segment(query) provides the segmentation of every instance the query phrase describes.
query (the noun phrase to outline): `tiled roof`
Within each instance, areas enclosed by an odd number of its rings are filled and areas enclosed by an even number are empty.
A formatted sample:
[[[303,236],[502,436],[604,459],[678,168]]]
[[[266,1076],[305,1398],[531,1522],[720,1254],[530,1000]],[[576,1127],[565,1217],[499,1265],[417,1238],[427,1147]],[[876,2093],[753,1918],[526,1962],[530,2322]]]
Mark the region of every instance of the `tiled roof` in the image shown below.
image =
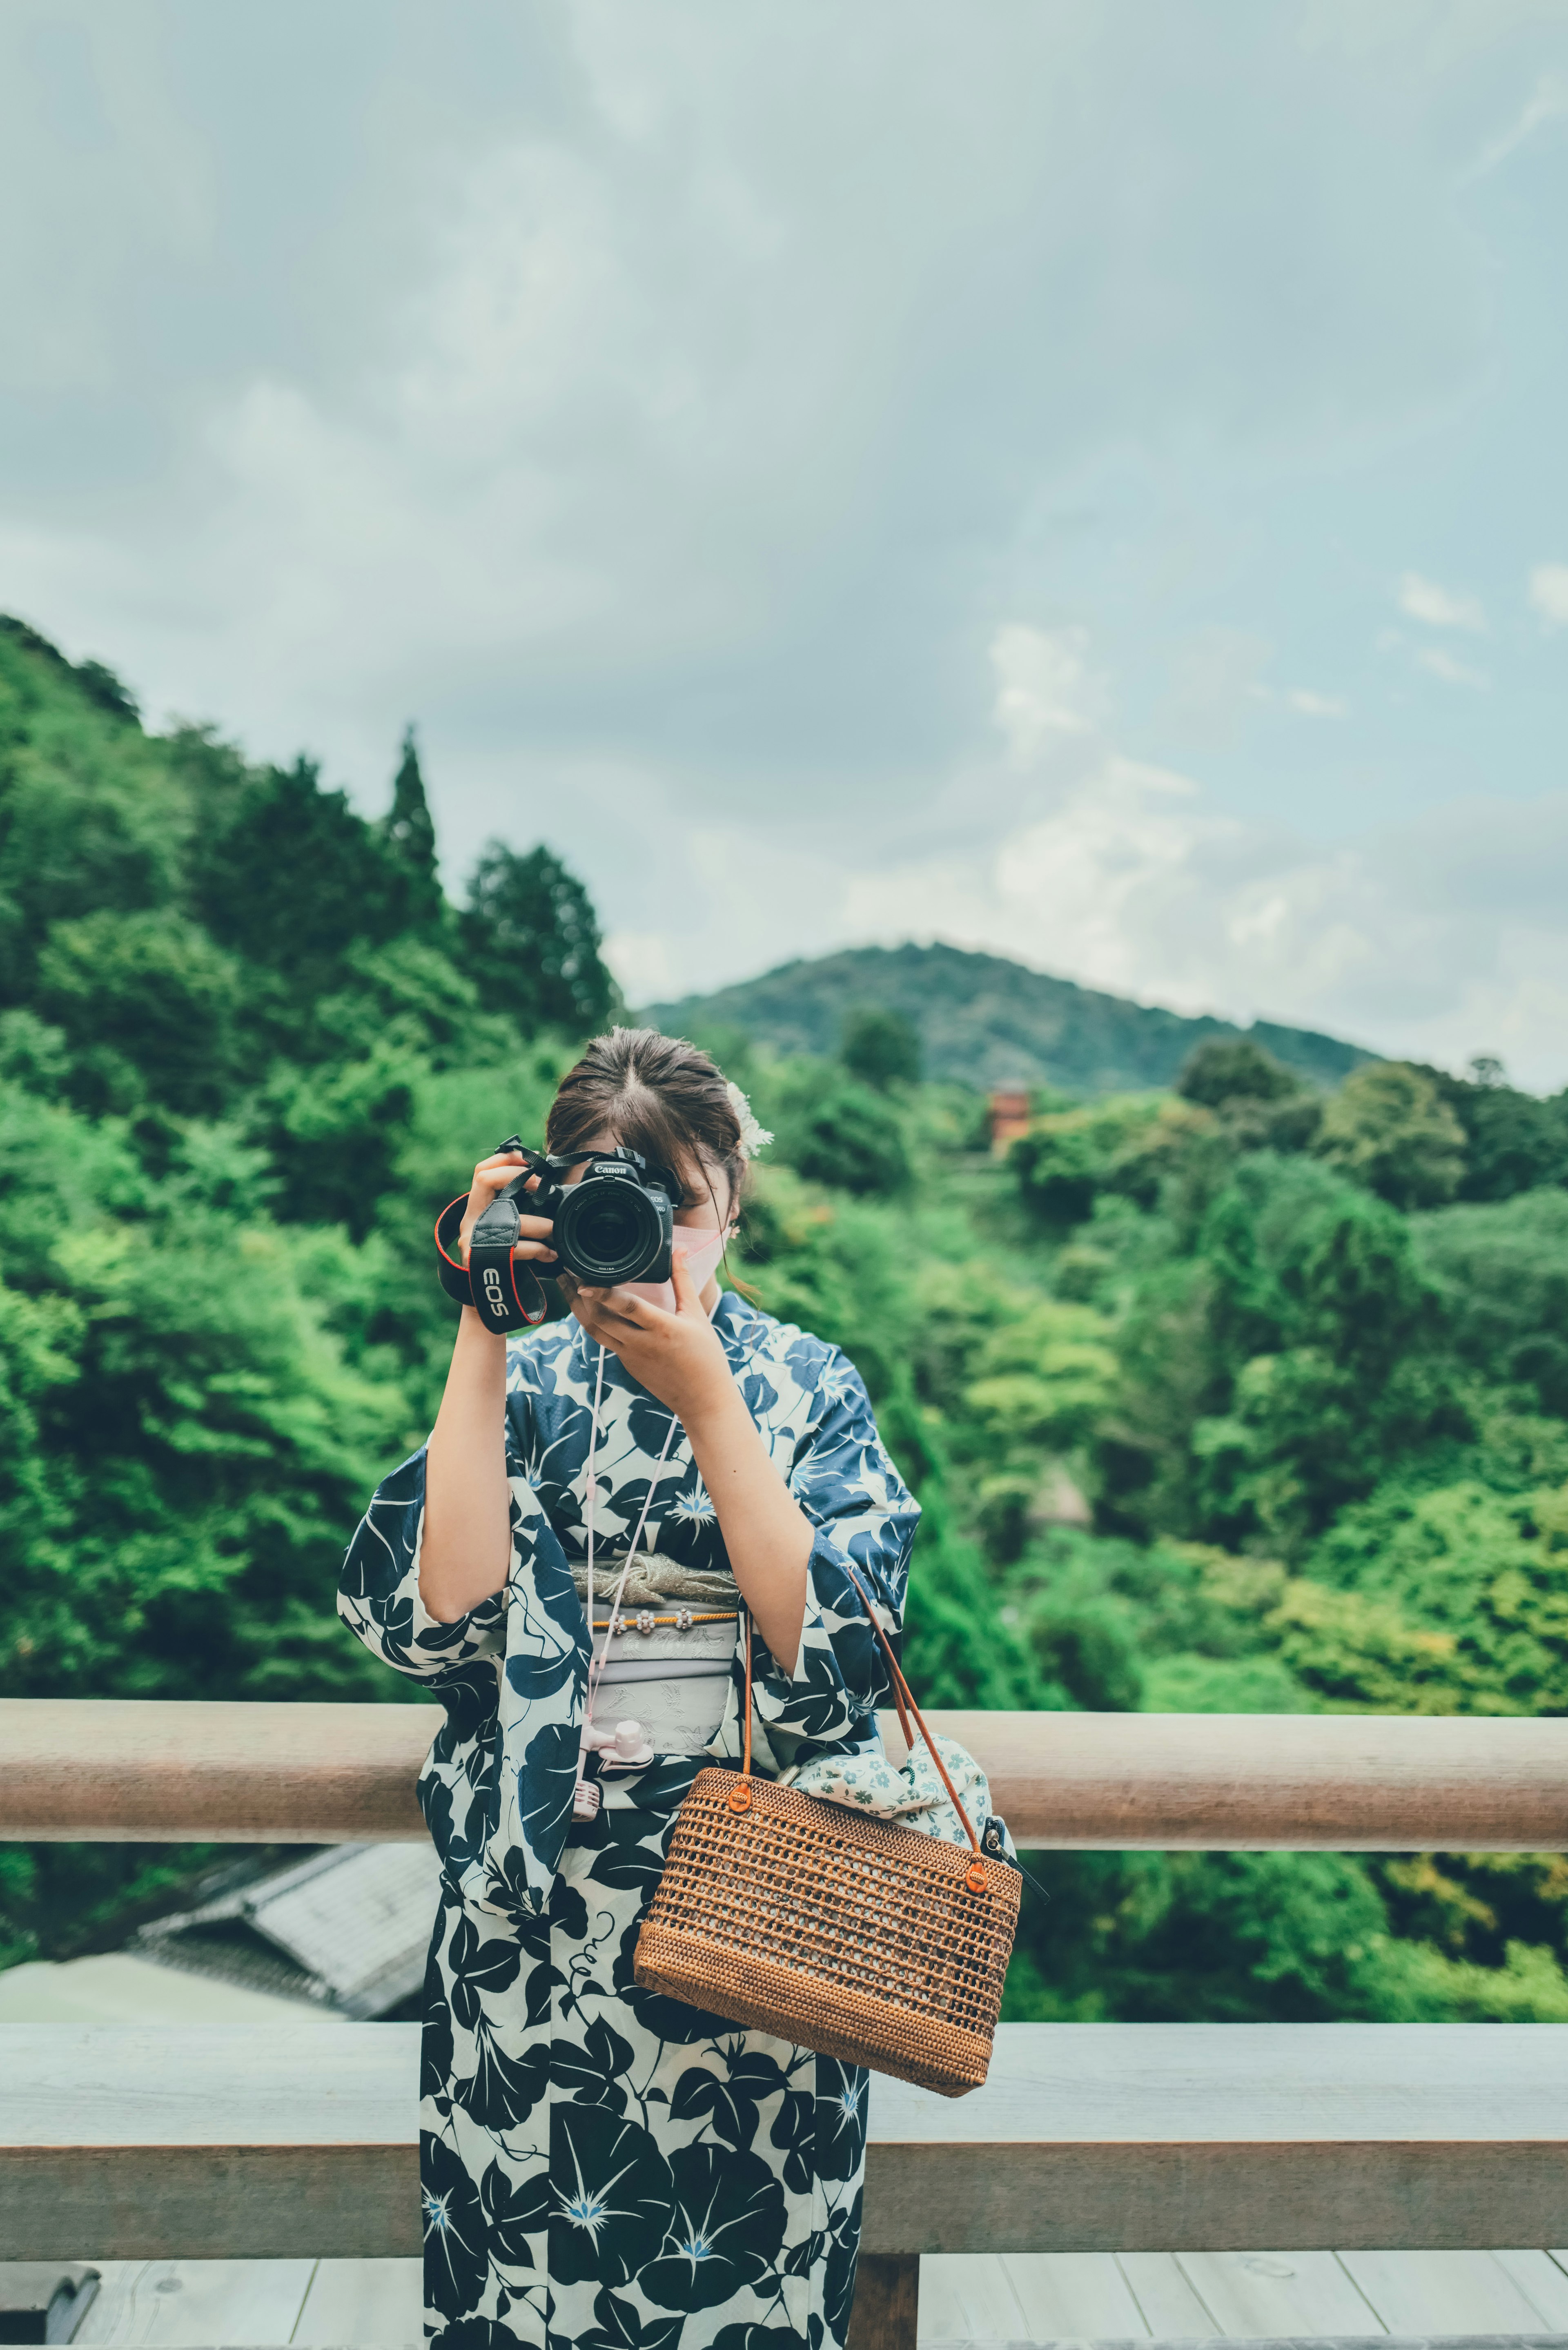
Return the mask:
[[[143,1926],[133,1946],[138,1954],[166,1965],[312,2002],[359,2020],[385,2015],[416,1992],[422,1980],[436,1907],[438,1866],[433,1849],[426,1844],[389,1843],[333,1847],[196,1907]]]

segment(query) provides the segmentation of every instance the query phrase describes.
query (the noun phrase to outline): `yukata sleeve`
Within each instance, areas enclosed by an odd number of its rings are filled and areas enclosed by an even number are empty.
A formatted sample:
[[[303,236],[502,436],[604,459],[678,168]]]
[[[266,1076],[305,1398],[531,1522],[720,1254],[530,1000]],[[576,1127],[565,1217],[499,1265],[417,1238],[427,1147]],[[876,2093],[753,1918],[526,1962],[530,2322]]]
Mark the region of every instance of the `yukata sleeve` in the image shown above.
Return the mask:
[[[794,1497],[816,1531],[807,1566],[807,1595],[802,1637],[793,1671],[786,1674],[759,1648],[753,1695],[757,1714],[770,1734],[781,1731],[802,1760],[806,1744],[838,1742],[867,1734],[877,1707],[889,1697],[883,1654],[848,1572],[850,1567],[888,1638],[896,1639],[901,1626],[909,1554],[920,1512],[881,1441],[865,1385],[846,1357],[835,1352],[824,1367],[812,1425],[796,1455],[788,1483]]]
[[[359,1639],[393,1669],[438,1687],[483,1657],[501,1657],[505,1640],[509,1565],[500,1563],[496,1590],[451,1623],[439,1622],[426,1609],[418,1586],[424,1527],[427,1448],[421,1448],[379,1484],[348,1548],[339,1584],[337,1612]],[[514,1547],[534,1443],[533,1399],[538,1373],[533,1355],[514,1347],[508,1353],[504,1445]]]
[[[440,1622],[428,1612],[419,1591],[419,1573],[425,1518],[426,1449],[422,1448],[381,1482],[349,1544],[339,1581],[337,1612],[352,1631],[381,1661],[410,1678],[438,1686],[462,1667],[503,1650],[506,1611],[505,1561],[498,1564],[498,1588],[454,1621]],[[515,1473],[509,1451],[508,1476]]]

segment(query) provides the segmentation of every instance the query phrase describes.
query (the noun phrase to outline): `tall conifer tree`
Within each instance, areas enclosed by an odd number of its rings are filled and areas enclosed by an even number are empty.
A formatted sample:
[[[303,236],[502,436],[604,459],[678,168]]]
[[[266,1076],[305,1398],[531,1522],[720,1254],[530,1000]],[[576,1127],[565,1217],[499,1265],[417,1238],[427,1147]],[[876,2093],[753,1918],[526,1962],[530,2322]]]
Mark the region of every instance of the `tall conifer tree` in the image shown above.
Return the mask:
[[[402,739],[400,762],[395,780],[392,808],[381,826],[383,836],[409,879],[410,916],[415,924],[431,923],[440,919],[443,903],[439,879],[434,826],[431,818],[413,725],[407,726]]]
[[[581,881],[542,843],[525,856],[493,839],[484,848],[470,883],[469,903],[460,920],[465,966],[486,997],[508,1003],[526,1035],[547,1025],[578,1035],[600,1026],[618,1007],[618,992],[600,956],[600,934],[592,904]]]

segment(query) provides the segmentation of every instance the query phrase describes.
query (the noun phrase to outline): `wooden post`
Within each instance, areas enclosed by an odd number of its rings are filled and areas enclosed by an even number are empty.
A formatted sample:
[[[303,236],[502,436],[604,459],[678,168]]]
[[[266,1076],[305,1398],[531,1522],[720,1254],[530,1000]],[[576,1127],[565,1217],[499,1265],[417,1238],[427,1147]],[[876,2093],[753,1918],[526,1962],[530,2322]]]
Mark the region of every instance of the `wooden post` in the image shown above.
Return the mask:
[[[919,2255],[883,2255],[862,2252],[858,2258],[856,2293],[846,2336],[846,2350],[916,2350],[919,2263]]]

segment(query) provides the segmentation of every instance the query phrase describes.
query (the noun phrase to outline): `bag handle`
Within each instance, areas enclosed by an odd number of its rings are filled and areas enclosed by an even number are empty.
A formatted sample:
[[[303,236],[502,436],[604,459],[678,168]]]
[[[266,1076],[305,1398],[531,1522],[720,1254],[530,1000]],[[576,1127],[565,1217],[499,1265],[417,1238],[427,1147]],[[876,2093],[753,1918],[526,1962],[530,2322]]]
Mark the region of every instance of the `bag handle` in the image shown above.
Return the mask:
[[[843,1560],[839,1561],[866,1611],[887,1663],[902,1733],[911,1750],[915,1742],[909,1731],[909,1715],[914,1720],[953,1808],[968,1836],[973,1856],[964,1882],[971,1892],[984,1891],[987,1884],[980,1842],[888,1638],[854,1570]],[[752,1805],[753,1618],[749,1607],[746,1616],[745,1710],[742,1776],[727,1800],[732,1812],[742,1815]]]

